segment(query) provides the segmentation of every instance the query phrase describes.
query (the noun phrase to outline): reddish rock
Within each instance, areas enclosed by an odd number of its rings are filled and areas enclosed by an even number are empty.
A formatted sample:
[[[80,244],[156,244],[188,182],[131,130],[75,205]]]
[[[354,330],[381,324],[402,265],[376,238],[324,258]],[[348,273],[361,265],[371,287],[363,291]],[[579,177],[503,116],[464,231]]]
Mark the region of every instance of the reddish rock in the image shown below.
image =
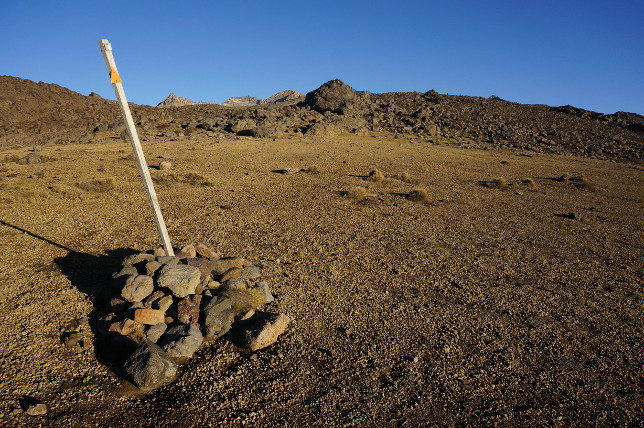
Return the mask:
[[[202,243],[198,243],[195,247],[196,253],[202,257],[209,258],[219,258],[220,256],[218,253],[212,250],[204,244]]]
[[[243,258],[237,257],[227,257],[220,260],[232,268],[233,267],[242,268],[251,264],[248,261]]]
[[[161,310],[144,308],[134,310],[134,321],[141,324],[152,325],[163,323],[165,319],[165,312]]]
[[[238,334],[238,340],[240,345],[254,351],[260,349],[267,347],[276,341],[279,335],[283,333],[288,325],[292,320],[288,315],[263,312],[257,312],[251,318],[244,320],[244,324]]]
[[[229,269],[220,277],[219,282],[223,283],[224,282],[232,278],[240,278],[242,274],[242,269],[238,267],[234,267]]]
[[[190,244],[184,246],[181,250],[177,256],[180,258],[195,258],[196,256],[196,250],[194,245]]]
[[[161,246],[160,246],[155,249],[154,250],[153,255],[157,257],[162,257],[167,255],[165,249]]]
[[[192,324],[199,325],[199,320],[200,308],[202,296],[200,295],[192,295],[179,300],[177,307],[177,317],[179,322],[186,324]]]
[[[114,322],[109,326],[108,331],[117,333],[126,336],[134,332],[137,328],[137,322],[127,318],[122,321],[118,322]]]

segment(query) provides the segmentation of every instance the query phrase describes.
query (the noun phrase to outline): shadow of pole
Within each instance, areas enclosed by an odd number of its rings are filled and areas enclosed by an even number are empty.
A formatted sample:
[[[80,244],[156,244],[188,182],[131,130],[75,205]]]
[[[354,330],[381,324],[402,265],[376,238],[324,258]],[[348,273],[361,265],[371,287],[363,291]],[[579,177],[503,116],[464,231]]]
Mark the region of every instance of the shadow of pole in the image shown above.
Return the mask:
[[[122,376],[121,369],[123,361],[130,353],[132,344],[125,342],[116,347],[113,338],[105,335],[106,329],[102,318],[110,312],[110,298],[112,294],[112,274],[120,269],[122,260],[128,256],[139,252],[130,248],[122,248],[107,250],[104,254],[96,255],[76,251],[66,246],[46,238],[40,235],[0,219],[0,225],[13,229],[54,246],[68,251],[67,255],[55,258],[54,261],[63,275],[65,275],[78,290],[90,297],[94,308],[88,315],[90,327],[92,331],[94,348],[96,359],[117,375]]]

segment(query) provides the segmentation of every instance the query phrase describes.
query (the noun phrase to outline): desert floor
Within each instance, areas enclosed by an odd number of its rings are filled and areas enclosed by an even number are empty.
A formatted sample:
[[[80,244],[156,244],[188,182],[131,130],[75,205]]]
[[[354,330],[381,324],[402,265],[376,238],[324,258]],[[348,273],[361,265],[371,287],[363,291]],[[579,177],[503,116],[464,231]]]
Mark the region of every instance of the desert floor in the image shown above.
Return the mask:
[[[102,291],[128,249],[147,250],[159,244],[129,145],[116,139],[90,145],[44,146],[45,163],[22,166],[10,160],[27,152],[17,148],[0,151],[0,399],[0,426],[203,426],[210,425],[366,426],[376,422],[389,426],[462,425],[634,425],[642,418],[641,369],[642,358],[643,176],[640,166],[583,158],[469,149],[364,135],[322,140],[203,139],[143,142],[149,163],[156,166],[163,155],[175,165],[171,172],[151,170],[174,244],[203,242],[226,255],[243,256],[261,265],[277,300],[273,307],[296,320],[275,345],[250,355],[222,339],[203,349],[180,370],[179,380],[145,397],[98,362],[93,348],[80,353],[61,345],[60,332],[74,320],[89,314],[90,322],[102,312]],[[17,404],[24,395],[39,398],[50,408],[45,416],[27,416]],[[375,166],[389,176],[406,172],[418,182],[408,183],[392,178],[376,183],[363,178]],[[587,176],[597,189],[589,190],[575,183],[553,180],[565,173]],[[409,200],[403,195],[417,187],[426,188],[433,202],[425,204]],[[357,186],[367,187],[368,199],[358,203],[341,194]],[[486,188],[478,182],[504,176],[510,183],[509,189]],[[319,173],[276,174],[273,169],[318,167]],[[114,179],[114,189],[93,180]],[[564,217],[568,213],[581,213],[580,221]],[[201,183],[188,173],[196,173],[211,183]],[[535,189],[521,181],[533,177]]]

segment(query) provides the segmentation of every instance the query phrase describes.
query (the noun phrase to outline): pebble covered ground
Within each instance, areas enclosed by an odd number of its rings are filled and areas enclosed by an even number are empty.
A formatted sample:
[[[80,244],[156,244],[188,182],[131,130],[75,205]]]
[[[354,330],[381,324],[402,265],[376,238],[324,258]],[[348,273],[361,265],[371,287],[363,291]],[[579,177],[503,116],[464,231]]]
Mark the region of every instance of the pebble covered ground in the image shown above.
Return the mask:
[[[287,314],[294,319],[274,344],[254,352],[222,338],[200,347],[188,361],[178,366],[178,379],[145,395],[109,367],[99,341],[65,346],[61,334],[77,330],[86,338],[96,338],[92,320],[104,315],[106,299],[114,293],[112,276],[128,256],[158,246],[155,229],[127,144],[108,140],[92,145],[44,146],[40,152],[45,161],[32,163],[3,162],[0,171],[0,334],[0,426],[147,426],[264,425],[363,426],[378,423],[389,425],[636,425],[641,418],[642,266],[642,173],[640,165],[511,151],[460,149],[413,140],[355,136],[321,140],[211,139],[143,142],[152,167],[165,158],[173,164],[170,170],[151,169],[171,236],[176,243],[202,242],[222,255],[241,255],[257,265],[275,300],[259,310]],[[407,198],[416,187],[426,189],[431,202],[423,203]],[[365,187],[367,196],[359,202],[342,195],[356,187]],[[585,175],[595,187],[558,177]],[[387,178],[375,183],[367,177],[377,167]],[[25,149],[10,149],[0,155],[25,157]],[[480,185],[504,177],[504,187]],[[272,172],[289,168],[304,170],[290,174]]]

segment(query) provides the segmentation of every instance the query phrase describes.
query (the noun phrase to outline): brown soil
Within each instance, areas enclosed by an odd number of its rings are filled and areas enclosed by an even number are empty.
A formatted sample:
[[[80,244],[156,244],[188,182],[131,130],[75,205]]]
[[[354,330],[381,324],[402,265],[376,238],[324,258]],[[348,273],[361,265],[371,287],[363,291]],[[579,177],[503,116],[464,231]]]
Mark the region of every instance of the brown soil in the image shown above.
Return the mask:
[[[41,164],[18,164],[27,151],[17,148],[0,151],[0,283],[3,289],[0,304],[0,426],[42,424],[48,426],[184,426],[231,425],[276,426],[465,425],[544,426],[634,425],[642,418],[641,397],[643,178],[641,168],[632,164],[520,151],[466,149],[401,138],[348,135],[315,139],[224,138],[201,133],[191,137],[148,137],[143,146],[151,164],[162,154],[175,165],[171,171],[150,170],[158,179],[157,190],[174,243],[203,242],[225,255],[242,255],[260,264],[278,302],[274,309],[288,314],[296,320],[275,345],[248,355],[224,340],[204,348],[180,370],[179,380],[144,397],[96,359],[100,349],[78,352],[61,345],[60,334],[73,320],[90,313],[90,323],[105,303],[102,299],[110,275],[130,249],[146,250],[159,244],[129,147],[105,131],[98,132],[97,144],[45,145]],[[22,396],[37,397],[50,407],[45,416],[29,416],[17,408]],[[414,178],[414,185],[394,178],[372,183],[363,176],[376,167],[389,177],[405,172]],[[360,202],[341,196],[341,192],[361,185],[374,195]],[[433,203],[420,204],[406,197],[415,188],[427,189]],[[275,174],[272,170],[313,166],[319,173]],[[479,184],[500,177],[507,179],[507,189],[488,188]],[[592,190],[572,180],[556,181],[564,173],[593,182]],[[109,101],[92,98],[98,112],[112,108]],[[530,107],[564,119],[568,114]],[[203,185],[184,178],[198,176],[211,185]],[[586,117],[598,127],[619,128]],[[568,213],[581,213],[581,220],[568,219]],[[96,187],[82,183],[112,183]],[[523,183],[531,177],[537,186]]]

